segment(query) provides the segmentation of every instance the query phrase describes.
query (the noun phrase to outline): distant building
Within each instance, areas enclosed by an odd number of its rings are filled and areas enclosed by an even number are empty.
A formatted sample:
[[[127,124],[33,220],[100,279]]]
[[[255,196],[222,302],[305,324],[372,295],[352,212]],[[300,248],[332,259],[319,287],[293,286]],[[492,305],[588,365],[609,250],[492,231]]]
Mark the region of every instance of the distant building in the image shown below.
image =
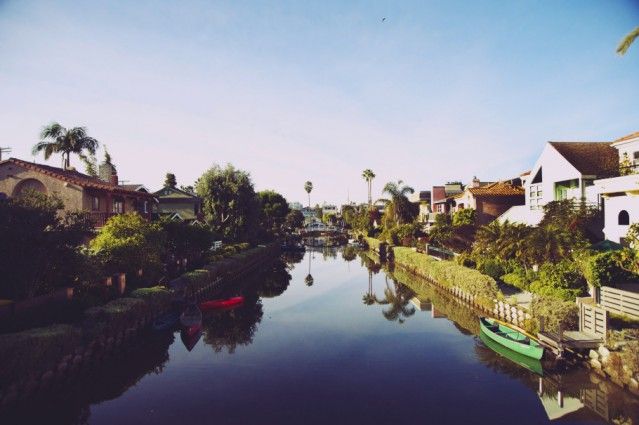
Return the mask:
[[[300,202],[290,202],[289,205],[289,209],[292,210],[302,210],[303,206]]]
[[[429,214],[428,219],[428,223],[434,223],[436,214],[447,214],[452,211],[454,204],[454,196],[463,192],[464,186],[459,182],[451,182],[453,183],[448,183],[442,186],[433,186],[431,193],[431,205],[432,213]]]
[[[431,191],[418,191],[413,194],[409,197],[410,202],[418,204],[419,208],[418,221],[423,223],[427,221],[430,213],[432,212],[431,205]]]
[[[115,167],[109,164],[101,164],[99,168],[99,174],[101,178],[89,176],[79,172],[72,168],[66,169],[29,162],[14,158],[0,162],[0,193],[4,193],[6,197],[19,197],[30,190],[59,197],[63,202],[64,210],[69,212],[82,211],[87,213],[96,227],[101,227],[110,216],[130,212],[136,212],[149,219],[156,199],[142,185],[138,185],[134,188],[128,185],[120,185]]]
[[[154,193],[158,201],[158,214],[161,216],[167,216],[173,219],[190,222],[202,219],[202,199],[194,194],[185,191],[171,186],[166,186]]]
[[[471,184],[467,186],[463,192],[455,196],[453,202],[454,204],[453,211],[458,211],[467,208],[475,210],[475,224],[480,225],[488,224],[497,218],[513,206],[518,205],[524,205],[525,201],[525,191],[523,187],[514,185],[509,181],[484,184],[475,179]]]

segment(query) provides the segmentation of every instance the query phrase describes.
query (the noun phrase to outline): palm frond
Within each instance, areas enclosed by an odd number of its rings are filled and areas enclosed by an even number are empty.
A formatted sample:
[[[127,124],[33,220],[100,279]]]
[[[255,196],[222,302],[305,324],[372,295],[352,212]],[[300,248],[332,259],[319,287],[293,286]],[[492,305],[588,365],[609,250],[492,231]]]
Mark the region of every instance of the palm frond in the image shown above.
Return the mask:
[[[639,36],[639,27],[636,27],[636,28],[626,35],[617,48],[616,52],[621,55],[624,55],[633,43]]]
[[[54,122],[46,126],[42,129],[40,135],[40,139],[56,139],[62,135],[66,130],[63,126],[56,122]]]

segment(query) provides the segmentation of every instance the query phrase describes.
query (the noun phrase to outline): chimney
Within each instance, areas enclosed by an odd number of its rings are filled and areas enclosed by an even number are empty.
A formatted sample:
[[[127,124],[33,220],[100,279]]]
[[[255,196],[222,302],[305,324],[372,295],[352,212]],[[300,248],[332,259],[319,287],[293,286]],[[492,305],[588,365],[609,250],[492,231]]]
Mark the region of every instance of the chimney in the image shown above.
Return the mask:
[[[115,172],[111,174],[110,179],[110,184],[117,186],[119,181],[118,178],[117,172],[113,171]]]
[[[475,188],[480,187],[481,183],[479,179],[475,176],[474,177],[472,181],[471,187]]]

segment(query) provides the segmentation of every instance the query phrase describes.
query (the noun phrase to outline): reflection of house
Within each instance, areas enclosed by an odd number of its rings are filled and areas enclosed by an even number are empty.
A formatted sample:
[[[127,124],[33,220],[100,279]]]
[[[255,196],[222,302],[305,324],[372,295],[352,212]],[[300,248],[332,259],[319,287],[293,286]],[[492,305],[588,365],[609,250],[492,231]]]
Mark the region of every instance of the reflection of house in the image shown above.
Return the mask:
[[[161,215],[167,215],[175,219],[186,221],[194,221],[201,218],[202,210],[202,199],[194,194],[169,186],[167,186],[154,193],[158,200],[158,213]]]
[[[610,142],[548,142],[530,173],[525,179],[525,205],[515,206],[511,208],[498,219],[502,222],[506,220],[534,225],[538,224],[543,215],[543,206],[552,201],[570,199],[590,205],[597,206],[599,202],[597,190],[594,185],[594,179],[616,176],[618,172],[619,155]]]
[[[604,205],[604,233],[607,239],[621,244],[631,224],[639,222],[639,132],[623,137],[611,144],[618,152],[620,176],[597,180],[595,184],[603,199]]]
[[[525,201],[525,192],[523,187],[514,185],[509,182],[496,182],[482,185],[476,178],[462,193],[456,196],[454,200],[455,206],[454,210],[457,211],[466,208],[470,208],[475,210],[475,224],[482,225],[490,223],[514,205],[524,205]]]
[[[10,197],[18,197],[30,190],[59,197],[63,202],[65,211],[84,211],[89,213],[96,227],[102,226],[109,216],[135,211],[149,219],[154,201],[153,195],[141,190],[133,190],[126,186],[118,185],[118,177],[113,167],[100,166],[100,174],[102,178],[93,177],[80,173],[73,169],[64,169],[11,158],[0,163],[0,192]]]

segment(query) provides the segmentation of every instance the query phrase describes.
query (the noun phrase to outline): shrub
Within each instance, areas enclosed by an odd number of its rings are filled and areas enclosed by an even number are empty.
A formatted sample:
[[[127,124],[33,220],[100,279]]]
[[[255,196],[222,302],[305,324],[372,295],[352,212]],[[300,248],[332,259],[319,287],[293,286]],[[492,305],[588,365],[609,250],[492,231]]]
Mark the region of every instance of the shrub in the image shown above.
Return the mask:
[[[530,284],[533,278],[534,273],[530,272],[526,272],[522,269],[520,269],[506,274],[501,277],[501,280],[505,283],[520,289],[526,291],[530,290]]]
[[[416,274],[427,278],[439,283],[443,286],[451,288],[456,287],[474,296],[477,303],[486,307],[492,309],[493,305],[493,300],[498,297],[500,293],[496,283],[492,277],[485,275],[478,271],[461,266],[452,261],[441,261],[435,260],[426,255],[414,252],[412,249],[398,247],[393,250],[395,264],[399,265]]]
[[[552,297],[568,301],[573,300],[584,293],[587,288],[586,282],[577,263],[573,261],[564,260],[555,264],[551,263],[547,263],[542,266],[539,272],[537,279],[531,283],[530,290],[538,295]]]
[[[143,300],[150,305],[155,309],[163,309],[169,306],[172,298],[171,293],[165,288],[161,286],[156,286],[154,287],[137,289],[131,292],[130,297]]]
[[[477,269],[482,273],[491,277],[496,280],[501,278],[505,271],[501,260],[489,258],[477,262]]]
[[[460,226],[475,225],[475,210],[470,208],[465,208],[454,212],[452,219],[452,225],[457,227]]]
[[[81,333],[79,328],[63,324],[57,324],[50,326],[28,330],[22,332],[0,335],[0,356],[2,363],[0,370],[0,388],[12,382],[25,378],[30,374],[38,375],[55,367],[63,356],[72,352],[81,343]]]
[[[102,306],[94,307],[90,308],[85,311],[85,326],[88,337],[94,337],[105,332],[112,333],[128,328],[131,324],[137,320],[147,311],[148,307],[144,301],[140,299],[130,298],[121,298],[112,301]]]
[[[535,318],[532,322],[528,330],[537,333],[540,329],[540,320],[543,320],[545,331],[558,332],[560,327],[564,330],[576,329],[578,325],[578,308],[575,302],[565,301],[552,297],[535,296],[531,304],[531,315]]]
[[[612,286],[616,283],[623,282],[637,277],[622,268],[622,264],[627,269],[629,265],[624,263],[619,251],[609,251],[588,256],[580,261],[583,273],[589,284],[595,287],[608,286]]]

